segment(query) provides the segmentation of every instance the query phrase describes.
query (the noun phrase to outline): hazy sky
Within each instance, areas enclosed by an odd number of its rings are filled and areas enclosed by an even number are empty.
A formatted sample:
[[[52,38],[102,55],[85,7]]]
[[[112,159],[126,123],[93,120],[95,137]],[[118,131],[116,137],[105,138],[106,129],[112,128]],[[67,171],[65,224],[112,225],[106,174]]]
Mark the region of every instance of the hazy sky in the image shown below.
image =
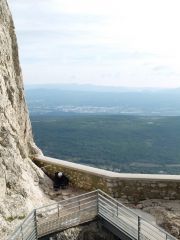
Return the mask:
[[[88,83],[100,85],[125,86],[132,87],[180,87],[180,1],[178,0],[62,0],[9,0],[9,4],[13,13],[19,44],[21,62],[25,84],[44,83],[78,83],[83,84]]]

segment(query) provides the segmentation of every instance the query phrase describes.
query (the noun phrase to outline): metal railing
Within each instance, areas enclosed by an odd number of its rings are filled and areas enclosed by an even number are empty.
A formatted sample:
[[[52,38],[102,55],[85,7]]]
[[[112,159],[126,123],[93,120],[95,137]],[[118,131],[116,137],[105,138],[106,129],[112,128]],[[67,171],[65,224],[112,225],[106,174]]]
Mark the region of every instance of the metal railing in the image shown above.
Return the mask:
[[[97,211],[97,207],[98,193],[97,191],[93,191],[85,194],[68,199],[55,204],[43,207],[36,210],[37,220],[37,227],[38,237],[41,237],[61,230],[66,229],[72,226],[76,226],[83,223],[91,221],[96,218],[98,214]]]
[[[141,240],[177,240],[177,239],[158,226],[151,223],[137,214],[132,210],[128,208],[119,202],[115,199],[100,190],[98,190],[98,215],[105,219],[121,231],[125,233],[125,235],[129,236],[130,239]]]
[[[73,226],[76,226],[86,222],[92,221],[99,216],[104,219],[109,223],[122,232],[131,239],[136,240],[176,240],[176,238],[172,236],[168,233],[159,227],[152,224],[138,215],[134,212],[116,200],[100,190],[95,190],[95,191],[76,196],[69,199],[34,210],[25,220],[9,239],[10,240],[36,240],[41,237],[60,231],[64,230]]]
[[[9,239],[10,240],[34,240],[38,239],[37,230],[36,212],[36,209],[29,214],[21,225],[17,229]]]

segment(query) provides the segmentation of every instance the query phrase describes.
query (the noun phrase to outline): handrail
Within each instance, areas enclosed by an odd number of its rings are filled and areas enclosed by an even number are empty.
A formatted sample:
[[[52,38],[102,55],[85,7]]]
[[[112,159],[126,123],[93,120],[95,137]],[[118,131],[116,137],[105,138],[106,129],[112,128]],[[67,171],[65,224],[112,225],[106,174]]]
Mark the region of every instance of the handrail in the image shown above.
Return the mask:
[[[121,206],[127,210],[129,210],[127,211],[133,213],[131,214],[138,216],[136,217],[140,216],[131,209],[127,207],[118,201],[117,200],[106,193],[99,189],[98,188],[98,192],[99,192],[103,195],[105,195],[108,199],[109,197],[112,201],[117,202],[115,203]]]
[[[32,211],[23,222],[16,230],[13,234],[8,240],[36,240],[40,237],[44,236],[51,233],[63,230],[72,226],[80,225],[81,224],[92,220],[99,216],[103,218],[113,225],[122,232],[133,239],[140,240],[146,239],[147,240],[159,239],[166,240],[178,240],[163,229],[153,224],[119,202],[104,192],[100,190],[96,190],[94,191],[70,198],[57,203],[50,204],[46,206],[38,208]]]
[[[94,201],[96,200],[97,202],[97,197],[96,195],[92,195],[92,196],[81,199],[79,198],[78,197],[76,201],[66,203],[69,199],[68,200],[64,200],[66,201],[65,204],[64,205],[64,201],[59,202],[57,203],[53,203],[52,205],[46,206],[36,209],[37,213],[38,214],[36,215],[41,214],[47,211],[47,207],[49,210],[50,211],[51,211],[57,208],[57,206],[58,206],[62,207],[61,211],[63,211],[63,208],[67,209],[65,208],[68,207],[68,206],[73,204],[80,203],[81,201],[88,200],[92,198],[96,198],[92,200]],[[49,209],[50,207],[55,207],[50,209]],[[44,210],[44,211],[41,210],[45,209]],[[80,204],[83,205],[82,203]],[[87,202],[86,203],[87,205]]]
[[[93,190],[95,191],[88,192],[80,195],[74,196],[66,200],[63,200],[59,202],[60,203],[67,202],[69,200],[73,200],[73,199],[81,197],[92,194],[92,193],[96,193],[99,191],[97,190]],[[52,206],[56,204],[58,203],[55,203],[51,203],[51,204],[37,208],[37,210],[39,210],[43,208]]]
[[[138,217],[140,217],[140,219],[144,221],[150,225],[163,232],[168,236],[169,235],[173,240],[177,240],[176,238],[171,235],[166,231],[157,225],[154,224],[149,221],[143,217],[140,216],[135,212],[131,209],[127,207],[118,201],[114,198],[111,197],[111,196],[99,189],[98,188],[98,192],[99,192],[104,195],[105,195],[109,198],[111,199],[119,205],[126,209],[130,212]]]

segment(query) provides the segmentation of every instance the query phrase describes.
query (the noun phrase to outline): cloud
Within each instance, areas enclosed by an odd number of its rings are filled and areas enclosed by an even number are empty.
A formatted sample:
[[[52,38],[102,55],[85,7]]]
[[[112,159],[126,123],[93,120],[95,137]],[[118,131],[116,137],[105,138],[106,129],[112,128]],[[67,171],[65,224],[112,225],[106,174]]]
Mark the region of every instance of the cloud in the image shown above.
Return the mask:
[[[25,82],[30,83],[35,81],[42,82],[71,82],[76,80],[79,83],[109,84],[127,86],[163,86],[163,84],[170,87],[175,86],[180,86],[180,38],[179,27],[180,17],[179,12],[180,2],[177,0],[154,0],[150,1],[138,0],[129,0],[125,1],[121,0],[67,0],[69,1],[61,0],[8,0],[14,16],[20,50],[21,61],[25,77]]]

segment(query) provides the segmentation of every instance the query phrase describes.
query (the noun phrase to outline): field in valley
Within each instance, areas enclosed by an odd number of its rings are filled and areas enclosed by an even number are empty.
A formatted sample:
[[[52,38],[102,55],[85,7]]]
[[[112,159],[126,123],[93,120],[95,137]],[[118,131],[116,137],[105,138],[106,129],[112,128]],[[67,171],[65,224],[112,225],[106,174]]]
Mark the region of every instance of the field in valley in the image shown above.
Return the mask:
[[[180,174],[180,117],[162,117],[118,116],[113,115],[109,116],[82,115],[74,116],[39,116],[31,116],[34,136],[37,144],[43,151],[45,155],[57,158],[98,167],[119,172],[161,173]]]

